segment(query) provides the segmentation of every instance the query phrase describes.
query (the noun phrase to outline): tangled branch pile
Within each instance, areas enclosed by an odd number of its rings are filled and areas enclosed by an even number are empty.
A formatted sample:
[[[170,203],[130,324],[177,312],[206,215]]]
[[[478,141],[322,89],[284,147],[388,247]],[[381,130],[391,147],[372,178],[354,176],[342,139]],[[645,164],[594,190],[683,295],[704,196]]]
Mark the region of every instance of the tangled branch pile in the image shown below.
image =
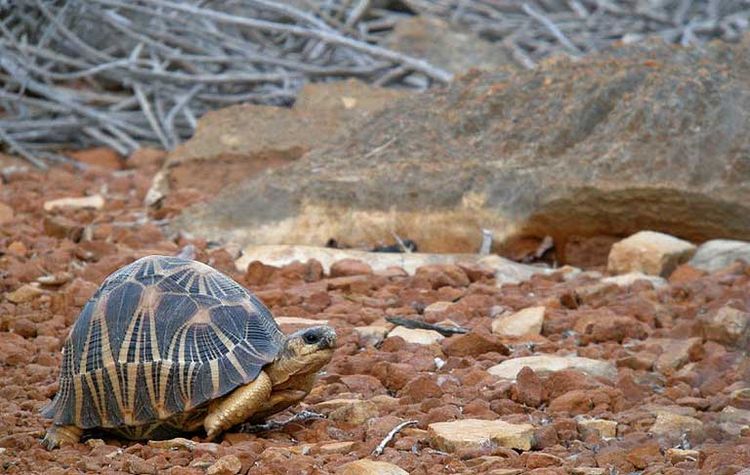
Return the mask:
[[[439,15],[510,48],[517,62],[529,68],[548,55],[561,52],[576,57],[600,49],[617,40],[637,41],[652,33],[681,44],[699,44],[713,38],[735,41],[750,24],[750,0],[530,0],[522,3],[514,0],[313,0],[278,1],[264,0],[219,1],[119,0],[0,0],[0,141],[6,151],[18,154],[44,168],[44,159],[65,160],[54,151],[105,144],[125,155],[146,144],[170,149],[193,134],[197,120],[205,111],[240,102],[291,105],[302,83],[355,77],[374,84],[420,89],[451,80],[450,74],[423,61],[379,46],[398,22],[414,13]]]

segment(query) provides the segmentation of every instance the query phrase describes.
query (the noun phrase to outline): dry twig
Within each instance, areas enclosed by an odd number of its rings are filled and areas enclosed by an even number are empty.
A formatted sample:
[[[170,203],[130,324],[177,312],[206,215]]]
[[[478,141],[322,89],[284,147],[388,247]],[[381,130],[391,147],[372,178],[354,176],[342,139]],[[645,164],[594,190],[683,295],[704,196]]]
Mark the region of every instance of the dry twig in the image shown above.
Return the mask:
[[[407,426],[416,424],[419,422],[416,420],[408,420],[394,427],[378,445],[371,454],[374,456],[378,456],[382,454],[385,449],[386,445],[394,438],[396,434]]]

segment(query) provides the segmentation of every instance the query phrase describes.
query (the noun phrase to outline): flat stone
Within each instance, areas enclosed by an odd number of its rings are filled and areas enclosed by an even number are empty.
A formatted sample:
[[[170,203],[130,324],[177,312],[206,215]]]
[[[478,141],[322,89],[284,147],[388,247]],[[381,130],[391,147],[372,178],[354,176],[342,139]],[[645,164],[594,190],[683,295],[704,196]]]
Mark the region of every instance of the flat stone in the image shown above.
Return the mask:
[[[541,333],[546,309],[544,306],[537,306],[527,308],[506,316],[497,317],[492,323],[492,332],[499,336],[521,336],[531,334],[537,335]]]
[[[666,234],[652,231],[642,231],[614,244],[611,249],[608,259],[608,271],[615,274],[623,274],[631,272],[641,272],[646,274],[667,277],[678,266],[690,260],[697,248],[691,243]]]
[[[641,272],[635,271],[637,272],[631,272],[615,276],[606,277],[601,280],[601,282],[609,284],[614,284],[620,287],[628,287],[638,281],[644,280],[650,282],[654,288],[659,288],[668,285],[669,283],[665,278],[652,275],[647,275]]]
[[[388,332],[388,337],[393,337],[398,336],[404,339],[408,343],[427,345],[437,343],[445,338],[444,336],[434,330],[418,329],[412,329],[399,326]]]
[[[428,428],[431,446],[435,449],[450,453],[462,450],[478,450],[495,447],[502,447],[527,451],[532,448],[534,427],[529,424],[513,424],[498,420],[465,419],[448,422],[441,422],[429,424]]]
[[[192,451],[198,443],[184,438],[173,438],[175,439],[163,440],[149,440],[147,444],[151,447],[164,449],[171,450],[183,448],[187,449]]]
[[[345,454],[351,452],[356,442],[346,441],[342,442],[338,442],[325,444],[318,446],[316,450],[321,454]]]
[[[24,284],[13,292],[9,292],[5,294],[5,298],[9,301],[15,303],[23,303],[28,302],[34,300],[43,294],[44,294],[44,290],[43,290],[36,285],[30,284]]]
[[[370,325],[368,326],[362,326],[354,327],[354,330],[359,334],[361,339],[367,344],[374,346],[377,345],[384,340],[390,331],[389,327],[382,325]]]
[[[336,473],[339,475],[408,475],[408,472],[391,463],[362,459],[342,466]]]
[[[727,345],[745,348],[750,341],[750,313],[728,306],[723,306],[713,313],[710,313],[702,318],[704,334],[707,340],[712,340]]]
[[[74,209],[94,209],[98,210],[104,208],[105,200],[101,195],[97,194],[85,197],[76,197],[62,198],[48,201],[44,203],[43,207],[45,211],[51,211],[59,208]]]
[[[696,268],[709,272],[714,272],[729,266],[738,259],[743,260],[750,264],[750,242],[735,240],[716,239],[707,241],[700,245],[688,264]]]
[[[584,419],[580,418],[577,423],[577,427],[579,432],[584,439],[590,435],[594,435],[603,438],[614,438],[616,435],[617,422],[608,420],[598,419]]]
[[[552,372],[568,369],[573,369],[594,376],[602,377],[609,380],[614,380],[617,374],[616,366],[610,362],[574,356],[565,357],[553,355],[537,355],[535,356],[513,358],[491,367],[487,371],[492,374],[504,379],[513,380],[524,366],[529,366],[536,373],[540,376],[544,376]]]

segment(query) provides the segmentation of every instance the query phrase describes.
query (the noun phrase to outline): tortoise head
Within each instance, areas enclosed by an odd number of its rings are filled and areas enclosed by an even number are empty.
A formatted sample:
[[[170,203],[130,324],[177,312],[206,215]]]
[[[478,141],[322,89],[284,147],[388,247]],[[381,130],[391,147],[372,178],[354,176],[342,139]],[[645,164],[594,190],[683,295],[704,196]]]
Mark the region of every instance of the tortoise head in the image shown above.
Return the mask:
[[[301,330],[288,335],[276,359],[267,371],[274,385],[281,383],[295,375],[316,373],[324,367],[332,358],[337,339],[335,330],[328,326],[318,326]]]

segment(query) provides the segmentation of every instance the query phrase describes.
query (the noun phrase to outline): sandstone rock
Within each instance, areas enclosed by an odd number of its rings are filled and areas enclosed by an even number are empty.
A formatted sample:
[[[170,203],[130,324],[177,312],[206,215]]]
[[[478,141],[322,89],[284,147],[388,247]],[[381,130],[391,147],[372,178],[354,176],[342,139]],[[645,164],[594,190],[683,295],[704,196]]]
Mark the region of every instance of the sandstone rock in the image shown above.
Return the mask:
[[[733,240],[718,239],[707,241],[699,246],[696,252],[688,264],[699,269],[709,272],[714,272],[729,266],[736,260],[740,259],[750,264],[750,242]]]
[[[303,87],[293,108],[241,104],[209,112],[200,118],[196,132],[190,140],[174,149],[168,156],[162,169],[155,177],[147,197],[148,204],[154,204],[173,190],[193,188],[212,195],[247,178],[258,176],[265,171],[284,167],[298,159],[307,152],[333,140],[352,120],[379,109],[406,94],[402,91],[373,87],[354,79],[337,83],[309,84]]]
[[[533,440],[533,427],[529,424],[513,424],[497,420],[464,419],[456,421],[433,423],[428,426],[430,437],[430,443],[433,448],[446,452],[456,452],[460,450],[479,450],[483,448],[502,447],[527,451],[531,449]]]
[[[428,345],[437,343],[445,338],[444,336],[434,330],[418,329],[411,329],[399,326],[395,328],[388,333],[388,337],[392,337],[397,336],[403,338],[407,343],[411,343],[423,345]]]
[[[700,454],[700,452],[696,450],[692,450],[673,448],[668,448],[665,454],[666,458],[674,465],[681,462],[688,461],[698,461]]]
[[[594,376],[602,377],[609,380],[614,380],[616,376],[617,372],[615,365],[610,362],[572,356],[566,357],[551,355],[538,355],[532,356],[515,358],[509,359],[497,365],[490,367],[487,371],[492,374],[504,379],[516,379],[518,374],[524,366],[528,366],[532,369],[540,376],[544,376],[552,372],[568,369],[573,369]]]
[[[339,475],[408,475],[408,472],[390,463],[363,459],[349,463],[341,467],[336,473]]]
[[[681,437],[687,437],[692,441],[701,441],[704,435],[703,428],[703,423],[699,420],[693,417],[676,414],[671,412],[662,411],[657,413],[657,417],[655,422],[649,432],[659,439],[670,441],[681,441]]]
[[[330,277],[333,278],[347,276],[358,275],[373,274],[373,269],[367,263],[353,259],[343,259],[332,264],[330,268]]]
[[[530,367],[526,366],[518,373],[516,378],[515,393],[515,397],[516,401],[527,406],[536,407],[541,404],[543,395],[543,387],[539,377]]]
[[[0,202],[0,225],[1,225],[12,220],[14,216],[14,212],[13,208],[8,205],[4,203]]]
[[[473,72],[456,79],[449,86],[406,97],[357,124],[329,145],[317,147],[294,162],[248,180],[207,204],[193,207],[170,225],[198,237],[233,240],[244,246],[281,242],[320,245],[332,238],[349,247],[392,241],[393,233],[416,241],[423,252],[477,252],[483,227],[491,231],[498,246],[514,237],[550,235],[561,250],[570,236],[629,235],[644,229],[670,233],[697,242],[719,235],[735,239],[750,239],[750,170],[743,166],[750,140],[750,110],[743,105],[750,99],[747,83],[750,47],[716,42],[701,48],[684,48],[651,41],[617,47],[576,60],[545,61],[532,71]],[[295,138],[294,130],[283,126],[284,135]],[[249,123],[248,114],[237,114],[243,123]]]
[[[369,419],[378,416],[379,410],[378,406],[374,402],[357,399],[348,399],[338,398],[319,403],[314,406],[316,411],[329,415],[329,418],[346,422],[353,424],[361,424],[365,422]]]
[[[481,333],[473,331],[469,333],[453,336],[444,340],[443,345],[443,350],[447,355],[454,356],[477,356],[491,352],[496,352],[505,355],[509,354],[510,350],[494,335]]]
[[[535,307],[530,307],[514,313],[510,315],[497,317],[492,323],[492,332],[499,336],[520,336],[530,334],[540,334],[544,320],[545,306],[537,306]]]
[[[580,418],[577,423],[578,430],[584,440],[591,435],[602,438],[614,438],[616,435],[617,422],[608,420],[598,419],[586,419]]]
[[[485,70],[495,68],[504,65],[513,64],[509,52],[500,44],[486,42],[468,29],[463,30],[440,18],[424,15],[419,15],[398,22],[391,34],[386,37],[383,44],[391,49],[407,54],[413,57],[422,58],[437,67],[453,73],[463,73],[472,68],[477,68]]]
[[[355,442],[347,441],[342,442],[337,442],[320,445],[317,449],[318,452],[322,454],[344,454],[348,453],[352,451],[355,444]]]
[[[641,272],[646,274],[667,277],[679,265],[687,262],[695,252],[696,248],[693,244],[666,234],[650,231],[641,231],[613,245],[608,258],[608,271],[617,274],[632,272]]]
[[[668,281],[662,277],[651,275],[647,275],[640,272],[630,272],[625,274],[603,278],[600,282],[607,283],[617,284],[620,287],[627,287],[638,281],[643,280],[650,282],[654,288],[659,288],[668,285]]]
[[[711,340],[727,345],[745,348],[750,342],[750,313],[739,310],[729,306],[723,306],[716,311],[707,315],[702,319],[703,323],[703,329],[706,339]]]
[[[391,329],[383,325],[371,325],[369,326],[364,326],[354,327],[354,329],[360,336],[360,337],[366,344],[374,346],[379,344],[385,339]]]
[[[45,211],[52,211],[59,208],[74,209],[94,209],[98,210],[104,208],[105,201],[103,197],[97,194],[85,197],[78,197],[62,198],[48,201],[44,203],[43,207]]]
[[[5,298],[9,301],[15,303],[21,303],[28,302],[34,300],[45,292],[38,285],[30,284],[24,284],[13,292],[9,292],[5,294]]]
[[[207,475],[234,475],[240,472],[242,468],[242,464],[239,458],[234,455],[227,455],[220,458],[206,470]]]
[[[654,364],[654,368],[664,374],[670,375],[690,361],[691,352],[697,351],[695,350],[701,346],[702,338],[677,339],[659,338],[652,338],[644,341],[644,346],[655,344],[661,347],[663,351],[657,358]]]

